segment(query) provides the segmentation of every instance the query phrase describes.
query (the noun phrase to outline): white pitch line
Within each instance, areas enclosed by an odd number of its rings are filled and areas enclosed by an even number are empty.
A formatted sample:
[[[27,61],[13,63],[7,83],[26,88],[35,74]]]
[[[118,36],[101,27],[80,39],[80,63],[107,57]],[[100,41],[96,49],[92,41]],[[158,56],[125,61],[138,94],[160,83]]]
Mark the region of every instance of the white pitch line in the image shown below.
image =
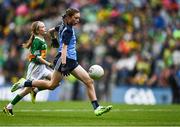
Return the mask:
[[[41,110],[33,109],[20,109],[18,110],[14,110],[17,112],[91,112],[94,110],[86,109],[39,109]],[[180,110],[163,109],[126,109],[128,110],[124,109],[112,109],[111,112],[141,112],[139,111],[148,112],[180,112]]]

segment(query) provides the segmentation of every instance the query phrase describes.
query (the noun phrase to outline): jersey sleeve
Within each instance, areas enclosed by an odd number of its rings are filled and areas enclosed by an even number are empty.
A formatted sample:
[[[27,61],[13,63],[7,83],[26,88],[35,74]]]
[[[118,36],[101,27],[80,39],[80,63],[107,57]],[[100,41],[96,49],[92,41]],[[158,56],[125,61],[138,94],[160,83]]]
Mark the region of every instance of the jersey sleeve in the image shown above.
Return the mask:
[[[45,59],[47,54],[47,50],[45,49],[47,49],[47,45],[46,44],[42,44],[44,45],[41,45],[41,57]]]
[[[70,29],[68,29],[64,31],[62,38],[62,42],[67,45],[69,44],[73,34],[73,31]]]

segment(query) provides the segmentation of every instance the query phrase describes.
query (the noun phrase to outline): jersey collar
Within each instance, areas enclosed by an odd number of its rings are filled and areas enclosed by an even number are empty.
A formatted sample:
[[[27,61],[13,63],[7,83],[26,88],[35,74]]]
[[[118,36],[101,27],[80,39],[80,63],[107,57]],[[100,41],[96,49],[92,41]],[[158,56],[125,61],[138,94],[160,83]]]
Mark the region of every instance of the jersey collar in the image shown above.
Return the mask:
[[[34,37],[42,41],[45,41],[45,39],[38,36],[36,36]]]

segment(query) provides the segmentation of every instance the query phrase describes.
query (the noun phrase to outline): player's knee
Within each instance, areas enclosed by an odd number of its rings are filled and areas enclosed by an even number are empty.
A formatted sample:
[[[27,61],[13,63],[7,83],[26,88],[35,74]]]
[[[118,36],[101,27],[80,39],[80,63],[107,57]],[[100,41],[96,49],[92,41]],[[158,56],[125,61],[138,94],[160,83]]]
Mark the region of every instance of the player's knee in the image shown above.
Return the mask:
[[[57,86],[51,85],[49,86],[49,90],[54,90],[56,87]]]
[[[54,90],[56,87],[57,86],[51,83],[53,82],[48,82],[47,89],[52,90]]]
[[[94,81],[92,80],[94,79],[88,78],[85,83],[86,84],[89,86],[93,85]]]

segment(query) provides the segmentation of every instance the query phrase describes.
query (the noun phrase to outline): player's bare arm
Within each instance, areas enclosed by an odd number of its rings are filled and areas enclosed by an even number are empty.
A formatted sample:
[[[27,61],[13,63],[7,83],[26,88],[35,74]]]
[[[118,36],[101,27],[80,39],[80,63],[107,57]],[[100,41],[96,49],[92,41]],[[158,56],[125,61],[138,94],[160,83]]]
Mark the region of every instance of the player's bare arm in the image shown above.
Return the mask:
[[[48,38],[50,41],[52,47],[57,48],[59,47],[59,44],[57,38],[57,36],[58,32],[54,29],[56,28],[52,28],[48,30],[47,33]]]
[[[41,57],[42,56],[37,56],[38,60],[43,64],[48,65],[46,66],[51,66],[52,64],[46,60]]]
[[[62,64],[66,64],[66,60],[67,50],[67,45],[65,44],[63,44],[62,49]]]

